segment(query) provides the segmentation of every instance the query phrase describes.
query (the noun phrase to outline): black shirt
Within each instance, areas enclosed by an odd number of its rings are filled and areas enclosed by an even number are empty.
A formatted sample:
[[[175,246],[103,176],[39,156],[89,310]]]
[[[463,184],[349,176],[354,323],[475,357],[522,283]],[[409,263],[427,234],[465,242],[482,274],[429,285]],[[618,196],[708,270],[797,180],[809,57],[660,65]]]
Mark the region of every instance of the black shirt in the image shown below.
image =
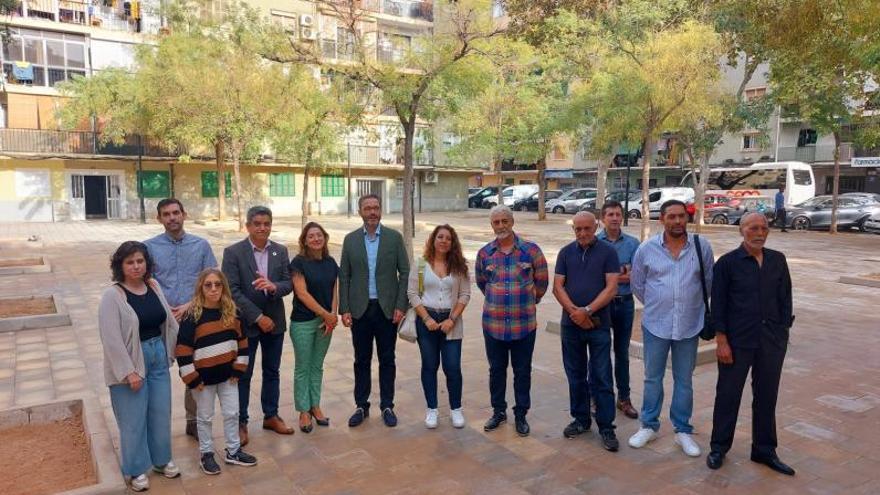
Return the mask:
[[[136,313],[139,323],[139,333],[141,342],[161,335],[161,327],[166,319],[166,313],[162,304],[157,295],[148,284],[146,293],[142,295],[138,295],[131,292],[119,283],[125,292],[128,303]]]
[[[725,333],[731,346],[743,348],[759,348],[761,332],[769,332],[770,337],[787,340],[788,330],[792,323],[792,291],[790,275],[785,256],[781,252],[764,248],[762,265],[741,246],[723,255],[714,265],[711,302],[712,324],[716,331]]]
[[[333,290],[336,283],[339,270],[337,262],[330,256],[317,260],[300,255],[296,255],[290,263],[289,267],[292,275],[299,274],[305,278],[308,293],[326,310],[332,310]],[[295,299],[291,316],[291,321],[308,321],[314,319],[318,316],[301,302]]]

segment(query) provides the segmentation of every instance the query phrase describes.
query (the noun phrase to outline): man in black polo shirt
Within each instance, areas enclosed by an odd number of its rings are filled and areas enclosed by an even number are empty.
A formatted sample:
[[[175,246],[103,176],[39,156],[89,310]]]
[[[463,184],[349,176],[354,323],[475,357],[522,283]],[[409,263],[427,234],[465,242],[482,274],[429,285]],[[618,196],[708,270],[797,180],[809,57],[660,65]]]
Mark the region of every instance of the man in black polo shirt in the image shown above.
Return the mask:
[[[711,441],[711,450],[707,458],[707,466],[712,469],[719,469],[732,444],[744,385],[750,369],[752,374],[753,403],[751,460],[765,465],[782,474],[794,475],[795,471],[776,456],[777,443],[775,413],[778,391],[790,328],[793,321],[791,280],[785,256],[781,253],[764,247],[770,229],[765,216],[759,213],[750,213],[742,218],[740,228],[744,242],[736,249],[722,256],[714,265],[712,292],[712,324],[716,332],[718,367],[718,374]]]
[[[573,224],[576,240],[562,248],[557,256],[553,292],[562,307],[561,334],[563,363],[569,384],[570,396],[570,410],[574,420],[563,431],[565,438],[572,438],[589,430],[591,422],[590,411],[590,391],[596,395],[596,419],[605,450],[618,451],[619,443],[614,432],[615,405],[612,381],[610,317],[607,306],[617,293],[617,284],[620,267],[615,249],[609,243],[596,239],[597,220],[591,212],[579,212],[574,217]]]

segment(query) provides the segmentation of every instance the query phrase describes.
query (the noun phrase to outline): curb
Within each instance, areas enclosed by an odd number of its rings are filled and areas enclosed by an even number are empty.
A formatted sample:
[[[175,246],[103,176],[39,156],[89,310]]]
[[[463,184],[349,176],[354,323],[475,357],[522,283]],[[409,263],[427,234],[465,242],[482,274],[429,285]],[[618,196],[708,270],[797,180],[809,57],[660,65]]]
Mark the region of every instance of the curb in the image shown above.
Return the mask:
[[[52,298],[56,311],[54,314],[33,315],[4,318],[0,319],[0,333],[7,332],[12,332],[29,329],[68,326],[73,325],[66,307],[59,296],[55,294],[47,295]],[[33,299],[37,297],[47,297],[33,295],[25,298],[19,297],[6,297],[0,298],[0,300],[10,300]]]
[[[838,281],[840,283],[854,285],[877,288],[880,288],[880,280],[871,279],[862,277],[845,276],[841,276]]]
[[[21,261],[31,259],[39,259],[42,264],[34,265],[28,265],[5,267],[0,267],[0,276],[13,275],[18,275],[38,273],[47,273],[52,271],[51,265],[48,261],[45,256],[40,256],[33,258],[4,258],[3,261]]]

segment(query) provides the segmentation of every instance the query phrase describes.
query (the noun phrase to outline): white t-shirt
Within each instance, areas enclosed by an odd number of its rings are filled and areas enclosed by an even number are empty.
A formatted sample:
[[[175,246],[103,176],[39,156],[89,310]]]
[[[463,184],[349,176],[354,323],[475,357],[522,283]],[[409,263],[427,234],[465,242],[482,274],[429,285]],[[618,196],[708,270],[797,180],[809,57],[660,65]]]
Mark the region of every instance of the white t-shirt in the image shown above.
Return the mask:
[[[425,262],[424,271],[423,288],[424,292],[421,297],[423,305],[428,308],[441,309],[445,309],[450,310],[453,306],[454,301],[452,295],[454,280],[453,276],[450,274],[442,278],[438,277],[433,271],[430,263]]]

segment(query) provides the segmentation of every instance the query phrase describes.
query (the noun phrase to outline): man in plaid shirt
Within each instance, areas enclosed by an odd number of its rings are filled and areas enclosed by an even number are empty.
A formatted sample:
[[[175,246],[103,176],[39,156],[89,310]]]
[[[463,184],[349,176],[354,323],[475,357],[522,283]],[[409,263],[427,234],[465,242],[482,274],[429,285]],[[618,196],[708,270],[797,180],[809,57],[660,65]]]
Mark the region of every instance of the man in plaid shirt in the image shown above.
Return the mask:
[[[536,335],[536,306],[547,291],[549,279],[546,260],[540,248],[534,243],[521,238],[513,232],[514,219],[511,210],[502,204],[490,210],[490,223],[497,238],[478,251],[475,269],[477,285],[485,296],[482,319],[486,351],[490,372],[489,384],[493,414],[484,427],[485,432],[494,430],[507,421],[506,385],[508,361],[513,369],[515,401],[514,411],[516,431],[521,436],[529,435],[529,426],[525,417],[530,406],[531,365]]]

